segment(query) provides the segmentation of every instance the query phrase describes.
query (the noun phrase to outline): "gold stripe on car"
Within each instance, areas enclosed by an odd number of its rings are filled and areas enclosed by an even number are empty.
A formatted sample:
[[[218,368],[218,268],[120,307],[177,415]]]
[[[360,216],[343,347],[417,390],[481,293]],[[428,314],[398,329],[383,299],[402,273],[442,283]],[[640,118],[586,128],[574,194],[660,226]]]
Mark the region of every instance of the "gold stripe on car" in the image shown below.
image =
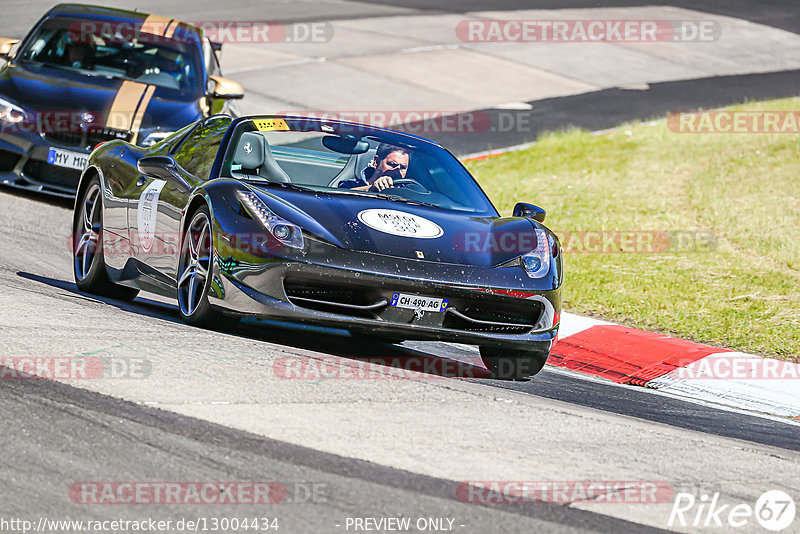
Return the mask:
[[[169,26],[172,19],[156,15],[149,15],[142,24],[139,31],[159,36],[164,36]]]
[[[135,139],[141,125],[144,115],[156,88],[154,85],[148,86],[136,112],[130,128],[132,134],[132,139]]]
[[[106,127],[122,130],[128,130],[131,126],[137,109],[144,93],[147,88],[146,84],[126,80],[122,84],[119,89],[110,109],[107,118]]]

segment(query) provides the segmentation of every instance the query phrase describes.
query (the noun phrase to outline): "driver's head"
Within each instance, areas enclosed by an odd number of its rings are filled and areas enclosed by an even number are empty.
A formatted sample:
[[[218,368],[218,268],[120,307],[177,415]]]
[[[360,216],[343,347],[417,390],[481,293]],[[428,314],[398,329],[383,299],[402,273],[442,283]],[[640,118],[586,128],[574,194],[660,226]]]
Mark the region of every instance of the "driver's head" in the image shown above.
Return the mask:
[[[378,146],[372,165],[375,169],[373,176],[377,178],[381,176],[389,176],[394,179],[401,179],[405,177],[408,169],[410,154],[408,149],[385,143],[383,143]]]
[[[67,45],[65,52],[66,65],[77,68],[88,68],[94,55],[94,49],[92,44],[83,42],[74,42]]]

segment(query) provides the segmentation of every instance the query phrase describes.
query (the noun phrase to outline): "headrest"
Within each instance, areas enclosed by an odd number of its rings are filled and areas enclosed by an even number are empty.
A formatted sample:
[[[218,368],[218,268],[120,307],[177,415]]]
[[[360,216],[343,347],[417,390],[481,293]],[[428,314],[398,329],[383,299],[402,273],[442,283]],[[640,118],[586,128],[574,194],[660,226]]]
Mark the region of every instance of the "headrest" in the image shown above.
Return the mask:
[[[234,154],[233,163],[239,165],[244,169],[257,169],[262,166],[265,160],[266,146],[266,140],[264,136],[255,132],[244,132],[240,139],[238,145]]]

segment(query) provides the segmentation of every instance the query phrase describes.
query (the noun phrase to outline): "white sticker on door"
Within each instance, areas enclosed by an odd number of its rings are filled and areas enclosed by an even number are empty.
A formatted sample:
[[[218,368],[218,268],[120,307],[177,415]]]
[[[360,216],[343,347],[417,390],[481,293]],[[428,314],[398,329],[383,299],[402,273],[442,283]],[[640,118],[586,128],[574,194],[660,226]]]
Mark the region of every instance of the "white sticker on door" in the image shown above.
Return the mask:
[[[158,209],[158,202],[161,191],[165,185],[167,181],[159,180],[153,180],[142,192],[139,199],[137,215],[138,242],[142,251],[147,252],[151,250],[153,244],[156,228],[156,224]]]

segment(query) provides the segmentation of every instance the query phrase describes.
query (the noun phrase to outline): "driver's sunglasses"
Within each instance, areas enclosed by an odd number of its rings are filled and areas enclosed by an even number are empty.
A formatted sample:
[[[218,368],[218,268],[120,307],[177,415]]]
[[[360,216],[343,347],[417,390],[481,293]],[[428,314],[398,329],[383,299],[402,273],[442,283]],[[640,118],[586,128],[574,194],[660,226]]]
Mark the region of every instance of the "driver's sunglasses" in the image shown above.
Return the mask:
[[[407,164],[401,164],[396,162],[386,161],[384,163],[393,170],[398,168],[399,166],[400,170],[405,170],[409,167],[408,166]]]

